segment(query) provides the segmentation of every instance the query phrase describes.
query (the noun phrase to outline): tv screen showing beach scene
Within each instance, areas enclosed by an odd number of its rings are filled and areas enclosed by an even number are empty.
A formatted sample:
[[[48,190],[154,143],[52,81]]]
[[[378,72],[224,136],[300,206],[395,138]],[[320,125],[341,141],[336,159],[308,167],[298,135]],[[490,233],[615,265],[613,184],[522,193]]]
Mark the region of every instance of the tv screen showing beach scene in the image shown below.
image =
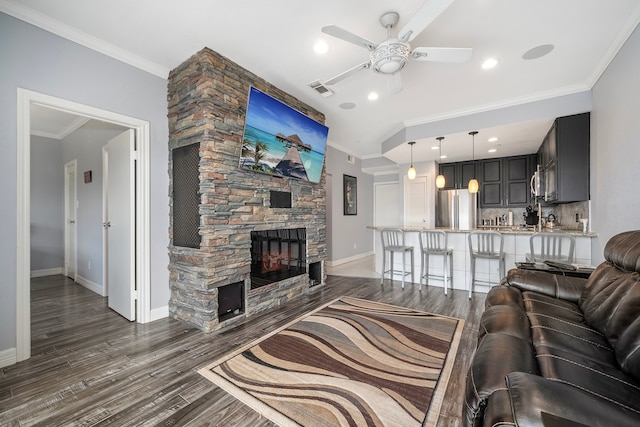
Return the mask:
[[[298,111],[251,86],[248,102],[240,161],[241,168],[283,177],[288,177],[305,180],[316,183],[320,181],[326,147],[328,132],[328,127],[314,120]]]

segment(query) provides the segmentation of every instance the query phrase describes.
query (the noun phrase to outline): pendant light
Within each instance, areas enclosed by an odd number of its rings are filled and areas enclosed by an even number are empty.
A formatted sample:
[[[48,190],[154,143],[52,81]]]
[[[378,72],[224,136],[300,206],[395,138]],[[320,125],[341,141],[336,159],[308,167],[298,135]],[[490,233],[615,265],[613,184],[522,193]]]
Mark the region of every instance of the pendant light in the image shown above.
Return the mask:
[[[470,179],[468,185],[468,189],[470,193],[478,193],[479,189],[479,184],[476,178],[475,177],[475,163],[474,164],[474,178]],[[468,134],[472,136],[472,144],[473,149],[472,154],[472,160],[475,162],[475,135],[478,134],[478,131],[472,131]]]
[[[415,143],[415,141],[408,142],[411,148],[411,164],[409,169],[408,170],[407,175],[409,180],[412,180],[416,178],[416,170],[413,165],[413,146]]]
[[[439,174],[436,179],[436,186],[439,190],[445,186],[445,179],[444,175],[440,174]],[[441,136],[436,138],[439,142],[439,162],[442,158],[441,145],[441,141],[445,138]]]

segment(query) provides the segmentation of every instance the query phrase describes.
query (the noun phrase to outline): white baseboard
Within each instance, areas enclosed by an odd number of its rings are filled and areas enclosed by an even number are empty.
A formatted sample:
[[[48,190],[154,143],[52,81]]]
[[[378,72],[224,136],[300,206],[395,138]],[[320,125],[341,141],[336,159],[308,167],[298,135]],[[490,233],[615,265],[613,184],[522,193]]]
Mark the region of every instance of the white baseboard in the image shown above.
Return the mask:
[[[30,277],[34,278],[39,277],[43,277],[47,276],[63,274],[63,271],[64,273],[63,267],[58,267],[54,268],[44,269],[38,270],[34,270],[30,272]]]
[[[17,363],[17,353],[16,348],[11,348],[4,350],[0,351],[0,368],[1,368],[12,365],[16,363]]]
[[[104,291],[104,287],[101,285],[97,283],[91,281],[77,274],[76,279],[76,283],[77,283],[86,288],[94,292],[103,297],[107,296],[106,295]]]
[[[166,318],[169,316],[169,310],[168,306],[169,305],[153,309],[150,310],[150,322],[161,319]]]
[[[373,250],[368,252],[359,254],[346,258],[345,258],[338,260],[328,261],[326,262],[327,266],[332,267],[333,267],[350,262],[359,260],[360,259],[365,258],[374,254]]]

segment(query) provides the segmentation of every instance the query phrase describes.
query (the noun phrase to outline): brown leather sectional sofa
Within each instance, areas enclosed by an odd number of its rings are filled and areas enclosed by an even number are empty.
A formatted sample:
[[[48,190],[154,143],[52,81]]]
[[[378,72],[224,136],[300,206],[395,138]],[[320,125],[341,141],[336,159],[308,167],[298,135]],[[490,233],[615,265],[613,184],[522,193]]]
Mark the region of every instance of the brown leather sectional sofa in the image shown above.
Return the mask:
[[[605,260],[588,279],[577,278],[537,271],[515,269],[508,272],[501,285],[491,289],[486,298],[486,308],[481,320],[477,349],[467,375],[465,406],[465,421],[467,426],[640,426],[640,231],[630,231],[614,236],[604,248]]]

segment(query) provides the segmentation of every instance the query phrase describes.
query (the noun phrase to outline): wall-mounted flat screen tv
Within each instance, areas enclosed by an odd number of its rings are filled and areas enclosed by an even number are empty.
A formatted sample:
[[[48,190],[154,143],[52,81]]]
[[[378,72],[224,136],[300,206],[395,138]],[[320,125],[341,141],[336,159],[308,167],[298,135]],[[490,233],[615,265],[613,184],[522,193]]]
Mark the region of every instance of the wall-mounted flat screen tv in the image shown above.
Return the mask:
[[[320,181],[328,136],[328,127],[314,120],[289,106],[262,92],[251,86],[246,115],[240,164],[241,168],[273,175],[301,179],[316,183]]]

